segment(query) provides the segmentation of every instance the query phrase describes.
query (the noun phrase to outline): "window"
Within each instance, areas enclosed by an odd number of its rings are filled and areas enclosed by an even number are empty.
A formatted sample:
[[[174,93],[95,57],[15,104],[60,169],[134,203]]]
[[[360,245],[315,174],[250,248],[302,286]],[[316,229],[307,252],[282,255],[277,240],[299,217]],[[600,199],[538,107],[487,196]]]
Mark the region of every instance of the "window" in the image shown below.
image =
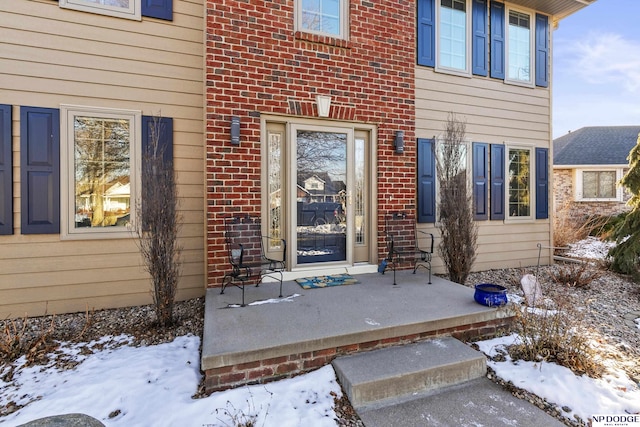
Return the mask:
[[[141,0],[59,0],[60,7],[94,13],[118,17],[136,20],[141,20]]]
[[[576,197],[577,200],[599,200],[622,201],[621,190],[619,193],[616,183],[622,177],[622,170],[578,170],[577,174]]]
[[[139,170],[140,155],[139,138],[141,131],[141,116],[140,111],[99,109],[73,106],[61,106],[61,139],[63,184],[62,191],[62,215],[63,236],[107,234],[114,237],[130,237],[129,226],[135,218],[139,179],[135,171]]]
[[[433,67],[439,70],[464,75],[488,76],[511,83],[543,87],[549,87],[549,16],[514,10],[497,1],[477,0],[417,0],[417,65]]]
[[[297,30],[305,32],[315,33],[345,39],[347,38],[347,29],[348,21],[347,17],[348,5],[348,0],[296,0],[297,11],[296,15],[297,25]]]
[[[507,210],[508,217],[515,218],[530,218],[532,205],[532,191],[531,148],[515,148],[509,147],[508,152],[508,212]]]
[[[508,36],[507,39],[508,52],[507,57],[507,80],[529,83],[531,82],[531,73],[532,61],[531,48],[532,44],[531,15],[516,11],[510,10],[508,15],[509,17],[507,31]]]
[[[467,7],[466,0],[440,0],[439,14],[438,39],[439,47],[438,66],[446,69],[450,69],[464,72],[468,72],[467,61],[467,42],[468,34],[467,30],[468,26],[467,21]]]

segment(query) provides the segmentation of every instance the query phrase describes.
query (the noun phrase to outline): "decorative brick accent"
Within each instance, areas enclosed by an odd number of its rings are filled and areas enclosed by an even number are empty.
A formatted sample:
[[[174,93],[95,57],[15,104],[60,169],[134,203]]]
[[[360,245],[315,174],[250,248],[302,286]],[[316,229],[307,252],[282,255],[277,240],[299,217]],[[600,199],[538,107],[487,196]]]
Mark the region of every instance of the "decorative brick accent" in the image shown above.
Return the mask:
[[[467,340],[494,336],[499,332],[510,330],[512,318],[508,317],[473,324],[385,339],[365,342],[295,354],[253,362],[211,369],[205,371],[205,388],[207,392],[213,392],[255,383],[265,383],[317,369],[330,363],[335,357],[397,345],[407,344],[437,337],[450,335],[461,340]]]
[[[206,240],[207,286],[218,286],[226,268],[222,217],[238,213],[259,215],[261,199],[261,162],[260,117],[264,114],[298,117],[317,117],[316,95],[329,95],[332,99],[329,119],[377,125],[378,142],[378,205],[381,221],[387,211],[415,209],[415,107],[414,103],[415,33],[415,1],[382,0],[374,2],[349,0],[349,38],[345,40],[301,32],[294,28],[294,0],[227,0],[223,2],[208,0],[206,4],[206,207]],[[240,145],[230,145],[230,116],[239,116],[241,122]],[[396,129],[405,131],[405,153],[399,156],[393,152],[393,139]],[[390,200],[384,197],[392,188],[394,197]],[[379,241],[379,253],[383,253],[383,242]]]

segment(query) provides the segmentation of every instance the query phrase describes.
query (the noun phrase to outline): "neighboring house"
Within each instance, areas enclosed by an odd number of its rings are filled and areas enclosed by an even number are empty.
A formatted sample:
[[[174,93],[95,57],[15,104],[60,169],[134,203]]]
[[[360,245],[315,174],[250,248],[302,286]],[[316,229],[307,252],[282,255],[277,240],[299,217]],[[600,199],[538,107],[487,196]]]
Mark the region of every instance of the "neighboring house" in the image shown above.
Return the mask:
[[[162,116],[162,139],[173,156],[182,224],[179,234],[182,268],[177,298],[182,299],[204,295],[203,213],[204,209],[203,120],[203,48],[204,3],[199,0],[132,0],[108,6],[94,0],[16,0],[0,2],[0,235],[0,319],[152,303],[151,286],[130,227],[140,202],[129,196],[140,194],[141,178],[139,173],[142,147],[148,140],[152,116]]]
[[[618,184],[628,169],[628,156],[631,149],[636,145],[640,132],[640,126],[596,126],[585,127],[555,139],[553,160],[554,198],[553,204],[555,213],[567,208],[570,217],[580,222],[589,216],[614,215],[631,209],[626,203],[630,197],[628,191]]]
[[[434,157],[449,113],[466,122],[467,178],[472,187],[479,233],[475,270],[534,265],[538,262],[538,245],[551,246],[550,198],[551,96],[550,81],[552,30],[559,20],[593,2],[582,0],[521,0],[502,2],[487,0],[440,0],[394,1],[337,0],[332,2],[231,0],[206,4],[206,124],[207,286],[218,286],[228,266],[224,254],[223,217],[239,213],[261,215],[265,233],[287,240],[289,278],[333,270],[372,271],[384,254],[384,218],[398,209],[416,215],[419,228],[437,234],[437,183]],[[305,258],[299,199],[299,184],[310,173],[326,172],[333,182],[344,181],[345,209],[340,258],[319,262]],[[551,263],[551,252],[544,248],[542,263]],[[443,271],[442,263],[436,255],[434,268]],[[276,209],[271,194],[281,195]],[[271,253],[283,250],[277,246],[268,248]]]

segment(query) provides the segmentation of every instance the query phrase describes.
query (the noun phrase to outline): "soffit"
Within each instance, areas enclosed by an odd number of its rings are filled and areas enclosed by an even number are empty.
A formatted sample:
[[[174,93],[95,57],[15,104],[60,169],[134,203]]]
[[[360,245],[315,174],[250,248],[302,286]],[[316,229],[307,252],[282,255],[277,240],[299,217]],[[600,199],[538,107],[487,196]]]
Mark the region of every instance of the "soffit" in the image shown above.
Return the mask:
[[[595,3],[596,0],[508,0],[508,3],[519,5],[528,8],[553,16],[555,22],[568,16],[589,5]]]

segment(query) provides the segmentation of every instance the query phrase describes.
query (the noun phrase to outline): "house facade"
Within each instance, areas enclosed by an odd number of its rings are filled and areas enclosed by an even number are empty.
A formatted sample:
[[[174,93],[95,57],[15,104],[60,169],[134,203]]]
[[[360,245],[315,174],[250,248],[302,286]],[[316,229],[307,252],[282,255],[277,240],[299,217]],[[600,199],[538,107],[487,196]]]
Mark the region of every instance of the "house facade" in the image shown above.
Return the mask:
[[[628,169],[628,154],[637,143],[640,133],[640,126],[595,126],[581,128],[555,139],[553,143],[554,147],[554,156],[553,175],[554,179],[553,198],[554,212],[563,211],[568,217],[581,224],[589,217],[616,215],[631,210],[627,203],[630,198],[630,193],[618,183]]]
[[[182,248],[182,272],[177,297],[181,299],[204,295],[204,271],[203,74],[202,69],[204,2],[196,0],[150,1],[132,0],[125,6],[103,6],[101,2],[78,0],[3,1],[0,5],[0,113],[0,318],[30,316],[151,303],[151,287],[130,225],[135,224],[142,178],[139,172],[143,146],[155,117],[159,117],[176,174],[180,218],[179,244]]]
[[[419,228],[437,235],[438,187],[435,165],[449,114],[466,123],[464,166],[479,227],[478,254],[474,270],[535,265],[538,260],[537,243],[550,246],[551,86],[552,30],[559,20],[593,2],[582,0],[415,0],[338,0],[315,2],[304,0],[130,0],[111,7],[92,0],[33,0],[6,2],[1,5],[0,86],[2,153],[0,164],[0,315],[7,317],[150,303],[149,283],[132,231],[144,181],[138,174],[142,148],[159,122],[162,139],[170,147],[177,179],[181,225],[182,269],[178,299],[201,295],[206,287],[219,286],[228,266],[224,244],[223,219],[231,215],[260,215],[264,234],[287,240],[287,278],[330,272],[374,272],[385,251],[384,218],[396,210],[414,216]],[[315,243],[312,251],[305,246],[310,234],[331,240],[338,251]],[[544,249],[541,263],[551,263],[551,253]],[[433,269],[442,272],[444,267],[436,255]],[[266,251],[276,253],[285,249],[276,245]]]
[[[264,233],[287,240],[289,278],[309,275],[309,271],[373,272],[384,255],[384,218],[393,211],[404,211],[415,217],[419,228],[437,235],[438,189],[435,162],[449,113],[466,123],[465,171],[474,199],[475,216],[479,226],[478,255],[474,270],[535,265],[538,260],[538,243],[550,247],[552,230],[549,216],[551,149],[551,60],[552,30],[558,20],[586,6],[589,2],[520,0],[508,2],[484,0],[351,1],[313,2],[293,0],[270,2],[239,1],[207,2],[206,91],[207,286],[218,286],[226,267],[222,219],[228,215],[247,214],[261,215]],[[343,182],[344,217],[331,232],[344,249],[341,253],[314,257],[303,245],[309,231],[297,199],[307,176],[329,176],[332,182]],[[551,252],[543,250],[542,264],[551,262]],[[434,270],[444,271],[438,256],[434,260]],[[275,253],[283,248],[267,248]]]

